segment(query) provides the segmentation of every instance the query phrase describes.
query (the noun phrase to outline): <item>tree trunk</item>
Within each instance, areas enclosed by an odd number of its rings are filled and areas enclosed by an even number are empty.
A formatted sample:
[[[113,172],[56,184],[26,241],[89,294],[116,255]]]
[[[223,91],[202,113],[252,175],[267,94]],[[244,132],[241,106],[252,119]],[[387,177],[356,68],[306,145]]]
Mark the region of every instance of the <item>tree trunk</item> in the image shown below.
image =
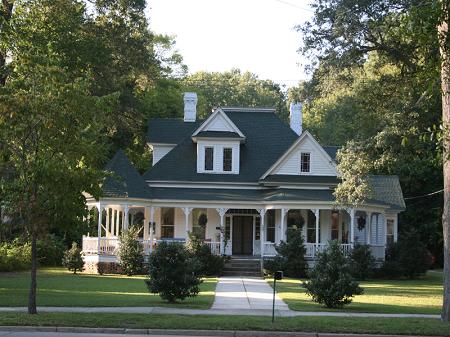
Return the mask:
[[[37,284],[36,280],[37,264],[37,235],[35,226],[32,226],[32,231],[31,236],[32,240],[31,251],[31,283],[29,292],[28,311],[29,314],[37,314],[36,301],[36,292]]]
[[[2,0],[1,6],[0,9],[0,20],[4,22],[8,22],[11,19],[13,7],[13,2],[8,0]],[[6,70],[6,54],[7,54],[5,50],[0,50],[0,85],[3,86],[6,84],[7,75]],[[2,28],[0,25],[0,29]]]
[[[438,28],[438,34],[440,46],[441,66],[442,111],[443,139],[443,167],[444,189],[444,206],[442,218],[444,246],[444,290],[442,316],[442,321],[450,322],[450,128],[450,62],[448,42],[448,30],[449,22],[448,5],[447,1],[442,0],[442,20]]]

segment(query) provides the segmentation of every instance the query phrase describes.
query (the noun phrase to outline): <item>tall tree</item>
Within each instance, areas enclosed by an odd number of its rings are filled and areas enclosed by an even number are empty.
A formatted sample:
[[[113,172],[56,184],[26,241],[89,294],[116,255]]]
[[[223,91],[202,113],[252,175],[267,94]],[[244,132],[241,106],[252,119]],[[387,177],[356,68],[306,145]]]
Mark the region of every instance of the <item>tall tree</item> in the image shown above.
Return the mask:
[[[306,24],[299,28],[304,32],[304,53],[313,53],[322,64],[343,68],[347,68],[355,64],[365,64],[369,52],[376,52],[397,65],[403,74],[414,74],[425,83],[422,94],[416,101],[417,105],[421,104],[422,100],[432,94],[432,89],[440,76],[442,107],[442,148],[444,187],[444,210],[442,220],[444,243],[444,272],[445,276],[442,318],[446,321],[450,321],[450,286],[449,207],[450,201],[448,156],[449,152],[448,131],[449,106],[448,65],[449,55],[448,12],[449,8],[447,0],[437,2],[413,0],[390,0],[380,1],[370,0],[364,1],[320,0],[314,3],[315,14],[312,22]],[[393,131],[385,127],[381,132],[389,133]]]

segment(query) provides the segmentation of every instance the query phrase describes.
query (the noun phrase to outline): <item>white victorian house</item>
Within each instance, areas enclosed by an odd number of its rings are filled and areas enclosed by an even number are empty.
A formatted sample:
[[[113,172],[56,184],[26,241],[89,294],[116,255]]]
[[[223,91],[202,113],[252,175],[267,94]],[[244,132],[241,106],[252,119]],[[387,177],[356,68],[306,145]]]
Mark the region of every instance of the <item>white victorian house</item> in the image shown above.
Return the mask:
[[[336,239],[342,243],[342,249],[349,250],[358,243],[371,245],[374,256],[383,260],[386,243],[397,240],[398,213],[406,209],[397,176],[370,176],[373,197],[360,207],[349,209],[336,209],[333,191],[339,182],[335,159],[337,147],[323,146],[307,131],[302,128],[302,104],[290,104],[290,126],[279,120],[274,109],[260,108],[217,108],[206,120],[197,120],[196,115],[196,93],[185,93],[184,119],[153,119],[149,122],[147,141],[153,152],[152,167],[141,177],[122,151],[118,152],[106,167],[118,177],[107,179],[103,186],[103,197],[99,200],[88,198],[88,207],[100,210],[97,232],[83,237],[83,249],[87,266],[95,272],[100,262],[104,267],[115,264],[119,233],[131,225],[140,226],[144,249],[147,254],[162,240],[186,242],[190,231],[202,237],[214,253],[235,256],[269,257],[276,255],[275,246],[286,238],[287,227],[302,226],[308,258],[313,260],[317,252],[322,250],[329,240]],[[207,223],[205,227],[199,225],[199,216],[206,213]]]

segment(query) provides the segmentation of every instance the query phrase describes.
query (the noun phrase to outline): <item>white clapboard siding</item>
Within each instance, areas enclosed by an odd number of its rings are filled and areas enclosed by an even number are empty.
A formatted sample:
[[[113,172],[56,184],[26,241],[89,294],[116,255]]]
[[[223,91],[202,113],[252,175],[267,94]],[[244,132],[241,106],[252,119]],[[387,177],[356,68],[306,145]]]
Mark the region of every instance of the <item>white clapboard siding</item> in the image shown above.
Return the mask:
[[[214,119],[209,122],[203,130],[204,131],[226,131],[233,132],[235,131],[232,127],[225,119],[221,114],[217,114]]]
[[[153,144],[153,158],[152,165],[154,165],[160,160],[175,147],[172,145],[159,145],[155,144],[154,146]]]
[[[286,158],[277,166],[272,174],[287,175],[296,175],[300,174],[300,160],[302,152],[309,152],[311,155],[311,167],[309,173],[303,173],[301,174],[330,176],[336,176],[337,174],[335,167],[330,162],[330,160],[309,137],[305,137],[290,154],[287,158]]]
[[[371,226],[371,243],[380,245],[384,244],[384,235],[385,237],[384,228],[384,218],[383,214],[375,213],[373,215],[372,213]]]

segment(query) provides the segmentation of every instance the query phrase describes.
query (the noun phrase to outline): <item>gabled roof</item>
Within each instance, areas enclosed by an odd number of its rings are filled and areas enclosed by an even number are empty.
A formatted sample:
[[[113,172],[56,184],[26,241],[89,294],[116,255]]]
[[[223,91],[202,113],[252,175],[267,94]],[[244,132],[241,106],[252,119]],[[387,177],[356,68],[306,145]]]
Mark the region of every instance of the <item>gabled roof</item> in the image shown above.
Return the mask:
[[[401,187],[398,176],[392,175],[393,176],[381,175],[374,175],[369,177],[369,181],[372,189],[373,194],[372,199],[383,202],[391,206],[391,209],[396,210],[405,210],[406,206],[404,200]]]
[[[223,113],[233,122],[246,137],[246,142],[240,146],[240,174],[207,174],[197,173],[197,158],[196,154],[197,148],[189,135],[173,149],[151,169],[144,174],[144,179],[148,181],[167,181],[227,182],[243,182],[258,183],[259,179],[269,168],[298,138],[297,134],[270,109],[233,109],[222,108]]]
[[[142,199],[150,198],[149,188],[141,176],[131,163],[125,154],[122,150],[118,150],[114,156],[105,167],[104,169],[113,173],[113,177],[107,177],[102,186],[103,197],[122,198],[144,198]]]
[[[197,135],[192,137],[193,139],[198,138],[219,138],[228,139],[226,138],[233,139],[245,139],[235,132],[223,131],[202,131],[197,134]]]
[[[147,142],[151,144],[173,144],[175,145],[181,142],[186,137],[191,135],[192,133],[203,121],[199,120],[195,122],[186,122],[182,119],[170,118],[154,118],[149,121],[147,135]]]
[[[194,131],[192,135],[193,137],[197,136],[201,132],[207,131],[232,132],[237,133],[240,137],[245,138],[245,136],[235,123],[227,116],[222,108],[219,107]],[[219,120],[226,126],[227,130],[216,130],[213,126],[215,122]]]
[[[322,146],[322,147],[333,160],[334,161],[336,162],[336,158],[337,152],[341,147],[339,146]]]

